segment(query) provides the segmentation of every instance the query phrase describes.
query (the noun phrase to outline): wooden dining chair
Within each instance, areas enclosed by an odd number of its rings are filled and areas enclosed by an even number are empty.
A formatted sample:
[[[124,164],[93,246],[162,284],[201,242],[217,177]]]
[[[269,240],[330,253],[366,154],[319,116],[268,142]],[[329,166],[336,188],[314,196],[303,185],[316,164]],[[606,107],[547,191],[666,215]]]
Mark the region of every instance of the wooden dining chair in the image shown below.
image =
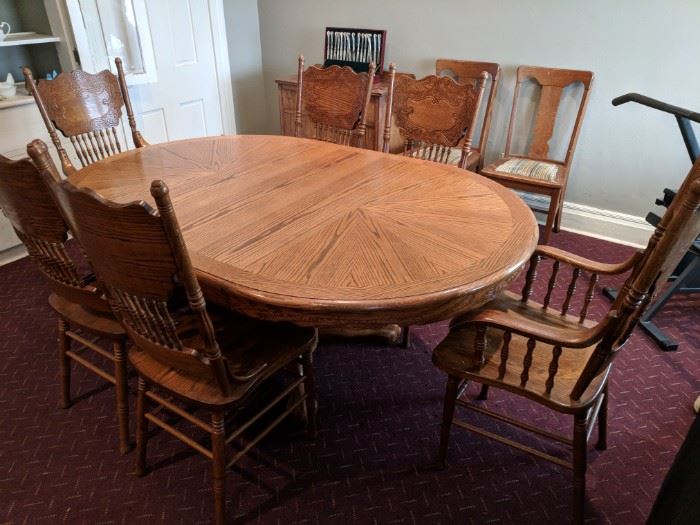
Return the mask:
[[[369,63],[369,73],[356,73],[349,67],[332,66],[325,68],[311,66],[304,71],[304,57],[299,55],[298,64],[295,123],[295,136],[312,138],[337,144],[365,147],[366,124],[376,67],[374,63]],[[305,129],[304,121],[308,122],[311,129]]]
[[[402,74],[397,75],[395,65],[391,63],[389,73],[389,84],[388,109],[386,113],[383,151],[388,153],[390,148],[392,124],[392,116],[396,126],[404,141],[400,154],[441,163],[452,163],[451,155],[453,148],[459,147],[459,159],[457,163],[459,167],[466,168],[471,152],[471,143],[488,74],[483,71],[476,83],[461,84],[450,78],[433,75],[418,79]]]
[[[23,68],[27,89],[34,97],[51,139],[58,153],[65,176],[69,176],[77,170],[59,139],[56,129],[69,139],[80,162],[82,167],[122,151],[118,130],[121,120],[123,106],[125,107],[134,145],[138,148],[149,145],[136,128],[136,123],[125,78],[121,58],[115,58],[117,76],[107,70],[92,74],[79,70],[60,74],[53,80],[34,80],[31,70],[27,67]]]
[[[236,462],[287,416],[304,404],[309,435],[316,434],[316,411],[312,359],[317,340],[316,330],[284,323],[258,321],[230,312],[207,308],[177,221],[167,186],[159,180],[151,184],[151,197],[155,200],[157,211],[143,201],[121,204],[110,203],[91,190],[77,188],[64,180],[55,193],[66,214],[75,217],[77,235],[106,291],[112,305],[134,345],[127,356],[139,375],[136,415],[137,472],[141,476],[146,472],[147,423],[152,422],[212,460],[216,524],[225,523],[225,470]],[[282,392],[229,434],[225,430],[225,413],[241,407],[255,387],[277,372],[285,373],[289,378]],[[206,446],[173,427],[168,419],[159,416],[161,411],[173,413],[207,432],[212,446]],[[238,438],[273,408],[281,406],[280,412],[258,433],[227,458],[225,446]],[[204,408],[211,414],[207,420],[187,410],[187,406]],[[147,412],[146,403],[152,403],[157,407]]]
[[[119,428],[119,449],[123,454],[130,450],[126,350],[126,334],[112,312],[93,276],[89,271],[81,271],[85,266],[84,261],[74,259],[66,246],[69,230],[59,210],[48,192],[39,170],[44,170],[49,177],[59,177],[43,142],[35,141],[30,148],[39,165],[27,158],[13,161],[0,156],[0,206],[40,272],[50,285],[52,292],[47,301],[58,317],[58,338],[60,385],[60,406],[67,409],[71,404],[71,361],[79,364],[109,382],[115,385],[117,419]],[[113,372],[107,371],[86,356],[84,350],[90,350],[113,364]],[[72,342],[78,346],[72,349]],[[94,336],[100,338],[96,343]]]
[[[526,66],[520,66],[517,71],[517,78],[504,155],[498,162],[489,165],[480,170],[481,174],[513,189],[546,195],[550,198],[549,207],[545,210],[537,210],[547,212],[546,224],[544,231],[544,244],[548,244],[552,230],[558,232],[560,228],[563,203],[570,169],[587,104],[594,75],[589,71],[584,71]],[[562,97],[565,88],[578,83],[582,84],[583,90],[563,160],[555,160],[550,151],[550,144],[553,140]],[[514,153],[512,148],[516,116],[521,98],[531,98],[520,96],[522,85],[531,80],[540,86],[539,102],[532,118],[529,133],[529,143],[522,154]]]
[[[475,84],[481,81],[482,72],[486,72],[489,79],[485,93],[486,100],[483,115],[478,143],[473,139],[466,165],[466,169],[478,172],[483,166],[485,150],[487,146],[491,124],[493,108],[500,80],[501,69],[499,64],[490,62],[469,61],[448,59],[437,59],[435,67],[436,76],[448,76],[459,83],[468,83]],[[460,148],[453,148],[449,159],[456,164],[460,160],[461,152]]]
[[[433,351],[433,363],[448,375],[437,465],[444,467],[452,424],[573,470],[574,522],[583,523],[587,458],[587,441],[597,419],[598,423],[598,449],[604,450],[607,445],[608,380],[614,358],[626,342],[645,309],[661,290],[672,272],[700,232],[700,159],[695,164],[651,238],[646,249],[620,264],[603,264],[547,246],[539,246],[531,259],[521,296],[505,291],[478,310],[452,321],[448,335]],[[549,432],[461,399],[469,380],[482,385],[479,399],[486,399],[490,385],[519,395],[557,412],[572,415],[574,420],[573,439]],[[573,462],[568,461],[482,429],[454,416],[456,405],[573,447]],[[607,315],[599,322],[587,321],[587,313],[600,275],[616,275],[630,270],[630,275]],[[542,303],[531,300],[541,259],[553,260]],[[554,306],[553,292],[561,274],[563,264],[573,269],[559,308]],[[583,296],[574,301],[578,280],[583,273],[589,276]],[[579,313],[571,314],[571,307],[580,304]]]

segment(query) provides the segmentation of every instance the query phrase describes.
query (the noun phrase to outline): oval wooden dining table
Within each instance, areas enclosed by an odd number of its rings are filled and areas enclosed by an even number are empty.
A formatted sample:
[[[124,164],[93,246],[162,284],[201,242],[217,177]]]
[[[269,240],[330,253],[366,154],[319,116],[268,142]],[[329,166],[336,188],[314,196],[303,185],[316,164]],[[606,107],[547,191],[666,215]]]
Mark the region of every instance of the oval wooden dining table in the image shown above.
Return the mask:
[[[445,320],[480,306],[515,279],[535,249],[539,232],[532,212],[513,191],[476,174],[448,165],[294,137],[239,135],[183,140],[128,151],[84,167],[70,179],[77,185],[90,187],[108,199],[122,203],[140,199],[154,205],[148,190],[153,179],[166,181],[192,260],[207,299],[266,320],[288,320],[304,326],[371,328],[394,323],[403,326]]]

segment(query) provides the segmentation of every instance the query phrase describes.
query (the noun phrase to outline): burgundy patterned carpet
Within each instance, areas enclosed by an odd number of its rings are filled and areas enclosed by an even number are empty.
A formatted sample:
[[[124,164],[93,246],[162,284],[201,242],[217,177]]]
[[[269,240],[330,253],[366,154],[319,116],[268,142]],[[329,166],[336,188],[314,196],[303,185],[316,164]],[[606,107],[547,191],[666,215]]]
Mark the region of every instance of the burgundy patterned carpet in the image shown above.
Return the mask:
[[[231,523],[412,523],[567,523],[570,518],[570,472],[459,429],[453,429],[448,469],[439,472],[431,468],[436,452],[445,377],[431,365],[430,351],[445,333],[445,324],[415,328],[410,350],[364,342],[323,343],[317,355],[321,431],[316,441],[305,440],[291,424],[273,433],[230,474],[227,493]],[[163,432],[155,432],[149,444],[149,464],[155,468],[144,479],[133,476],[135,455],[119,456],[112,391],[85,370],[74,368],[74,406],[68,410],[57,409],[57,370],[55,324],[46,302],[47,288],[27,259],[0,268],[0,523],[30,524],[79,523],[208,523],[212,516],[209,463]],[[619,357],[612,375],[608,451],[600,453],[590,446],[586,519],[592,523],[643,523],[662,480],[694,416],[690,405],[700,392],[700,297],[675,299],[657,319],[682,344],[676,353],[663,353],[639,330]],[[570,431],[569,422],[536,405],[493,390],[488,405],[546,428]],[[585,256],[608,262],[623,260],[632,249],[568,233],[553,236],[555,244]],[[600,317],[609,304],[599,293],[594,302],[593,315]],[[557,452],[555,445],[539,444],[545,450]],[[528,438],[512,430],[510,436]]]

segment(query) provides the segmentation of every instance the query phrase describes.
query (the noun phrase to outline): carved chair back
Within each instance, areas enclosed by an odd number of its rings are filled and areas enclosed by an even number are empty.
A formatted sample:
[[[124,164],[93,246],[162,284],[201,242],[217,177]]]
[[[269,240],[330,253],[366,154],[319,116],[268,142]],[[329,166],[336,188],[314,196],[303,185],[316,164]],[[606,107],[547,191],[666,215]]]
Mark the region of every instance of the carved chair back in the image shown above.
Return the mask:
[[[491,123],[492,113],[494,101],[496,97],[498,85],[500,80],[501,69],[499,64],[489,62],[469,61],[446,59],[438,59],[436,62],[436,75],[441,76],[448,76],[452,78],[457,82],[463,84],[468,83],[475,84],[481,81],[482,76],[482,72],[486,72],[490,80],[487,91],[484,95],[486,99],[484,111],[483,121],[478,143],[473,139],[471,147],[480,149],[482,153],[487,144]]]
[[[82,261],[75,261],[68,252],[65,244],[68,237],[68,227],[46,187],[39,170],[31,160],[27,158],[15,161],[0,156],[0,207],[9,220],[18,236],[41,273],[49,282],[54,293],[74,302],[101,312],[110,312],[109,306],[96,286],[90,272],[85,270]],[[51,163],[45,144],[41,143],[45,154]],[[54,177],[59,177],[52,163]]]
[[[78,70],[67,73],[62,73],[52,80],[41,80],[35,81],[31,72],[26,66],[23,70],[27,87],[35,99],[52,141],[58,152],[64,172],[67,176],[76,171],[57,134],[56,129],[60,130],[64,136],[69,138],[82,167],[122,151],[122,147],[117,130],[121,122],[122,106],[126,107],[127,116],[135,147],[148,145],[137,129],[123,70],[121,59],[116,58],[117,76],[106,70],[93,74]]]
[[[63,211],[76,225],[77,235],[106,291],[112,307],[131,339],[137,347],[167,367],[171,367],[197,380],[214,381],[223,395],[230,394],[234,380],[221,353],[203,295],[193,269],[172,204],[167,186],[161,181],[154,181],[151,186],[151,194],[157,206],[157,211],[143,201],[126,204],[117,204],[106,200],[90,189],[78,189],[66,180],[54,187],[56,197]],[[184,328],[191,333],[186,337],[187,345],[182,338]]]
[[[388,153],[392,123],[391,117],[393,113],[396,126],[404,140],[404,144],[402,154],[427,160],[444,163],[450,162],[450,150],[461,143],[461,157],[458,165],[464,169],[470,150],[475,126],[487,79],[487,75],[484,71],[476,83],[461,84],[448,77],[428,76],[418,80],[408,75],[396,75],[395,66],[391,63],[390,70],[389,93],[389,107],[386,116],[384,138],[384,151]]]
[[[521,89],[524,83],[530,79],[534,80],[541,88],[538,105],[533,117],[530,133],[530,143],[524,155],[516,155],[538,160],[553,160],[550,155],[550,143],[553,137],[556,122],[564,89],[572,84],[579,83],[583,84],[583,92],[567,147],[563,163],[567,168],[572,160],[586,108],[594,73],[587,71],[572,70],[527,66],[520,66],[517,71],[517,78],[505,149],[505,157],[512,155],[511,148]]]
[[[364,146],[367,114],[369,107],[375,71],[374,62],[369,65],[369,73],[356,73],[349,67],[331,66],[327,68],[311,66],[304,71],[304,57],[300,55],[298,63],[297,94],[295,121],[295,136],[299,137],[303,136],[302,116],[308,119],[312,126],[312,134],[310,138],[345,145]]]

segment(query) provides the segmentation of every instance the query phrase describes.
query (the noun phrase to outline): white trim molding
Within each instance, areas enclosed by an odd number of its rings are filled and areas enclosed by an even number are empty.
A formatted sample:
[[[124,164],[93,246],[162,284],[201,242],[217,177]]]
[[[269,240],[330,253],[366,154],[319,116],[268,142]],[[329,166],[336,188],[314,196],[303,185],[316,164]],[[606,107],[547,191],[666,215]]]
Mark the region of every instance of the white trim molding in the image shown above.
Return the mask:
[[[229,135],[236,134],[235,114],[233,92],[233,87],[229,57],[229,53],[224,11],[224,0],[209,0],[209,7],[210,21],[212,28],[212,35],[216,65],[216,72],[221,110],[222,128],[224,134]]]
[[[654,229],[644,218],[615,211],[569,202],[564,203],[561,227],[564,230],[635,247],[645,247],[650,236]],[[517,192],[529,206],[540,209],[547,208],[549,204],[548,197]],[[536,213],[540,222],[544,224],[544,214]]]
[[[7,264],[20,259],[28,255],[25,247],[21,243],[19,245],[0,251],[0,266]]]

